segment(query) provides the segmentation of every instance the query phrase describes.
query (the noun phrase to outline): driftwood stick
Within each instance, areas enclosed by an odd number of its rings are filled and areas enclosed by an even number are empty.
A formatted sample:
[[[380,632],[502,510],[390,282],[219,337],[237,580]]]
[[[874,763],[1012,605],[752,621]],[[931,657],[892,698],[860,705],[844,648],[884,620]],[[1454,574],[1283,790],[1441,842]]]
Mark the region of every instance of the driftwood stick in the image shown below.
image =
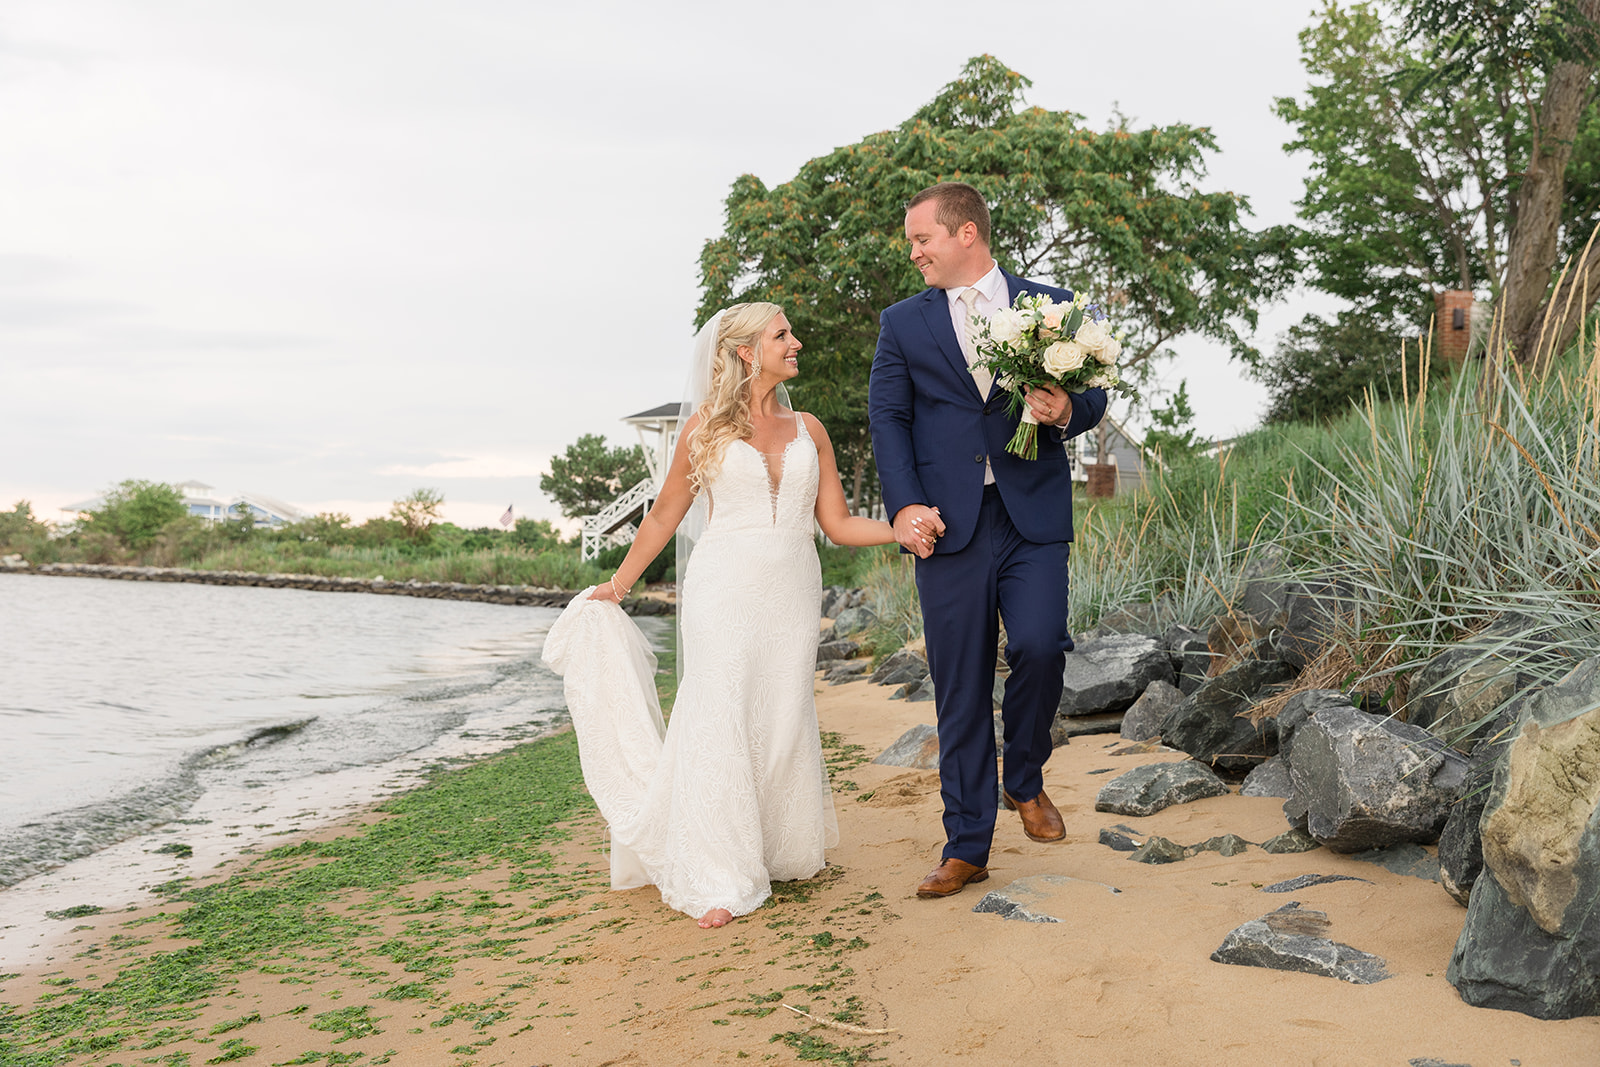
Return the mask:
[[[883,1035],[898,1032],[891,1028],[867,1028],[818,1017],[796,1007],[784,1003],[783,1007],[818,1024],[849,1033],[864,1035]]]

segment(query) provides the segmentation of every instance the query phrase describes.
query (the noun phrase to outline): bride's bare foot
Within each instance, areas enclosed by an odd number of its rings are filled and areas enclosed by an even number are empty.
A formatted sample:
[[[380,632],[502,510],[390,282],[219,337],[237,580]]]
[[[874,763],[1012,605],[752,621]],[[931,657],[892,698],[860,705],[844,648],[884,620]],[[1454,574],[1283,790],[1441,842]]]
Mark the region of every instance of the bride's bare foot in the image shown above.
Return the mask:
[[[698,925],[702,928],[707,929],[721,927],[733,921],[733,916],[729,910],[721,908],[713,908],[698,920]]]

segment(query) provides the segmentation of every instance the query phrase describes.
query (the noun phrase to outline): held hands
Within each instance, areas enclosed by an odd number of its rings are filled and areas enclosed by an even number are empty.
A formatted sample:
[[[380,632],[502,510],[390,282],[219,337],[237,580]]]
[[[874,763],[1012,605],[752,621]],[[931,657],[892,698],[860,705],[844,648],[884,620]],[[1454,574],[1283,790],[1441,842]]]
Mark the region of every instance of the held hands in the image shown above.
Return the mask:
[[[1073,412],[1070,395],[1059,387],[1048,385],[1027,387],[1025,394],[1025,399],[1035,418],[1041,425],[1060,426],[1070,422]]]
[[[924,559],[933,553],[938,537],[944,533],[945,526],[936,508],[931,508],[921,505],[908,505],[897,512],[893,524],[896,540],[902,547]]]

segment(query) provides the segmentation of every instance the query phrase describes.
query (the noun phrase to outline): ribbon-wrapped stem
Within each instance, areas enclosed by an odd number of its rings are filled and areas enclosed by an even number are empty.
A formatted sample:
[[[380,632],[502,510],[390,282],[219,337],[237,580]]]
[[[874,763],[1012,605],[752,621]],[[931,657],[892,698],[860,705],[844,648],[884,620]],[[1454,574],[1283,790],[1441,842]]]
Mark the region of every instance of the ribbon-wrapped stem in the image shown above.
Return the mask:
[[[1018,427],[1013,436],[1006,446],[1006,452],[1028,460],[1037,459],[1037,446],[1038,422],[1030,408],[1024,407]]]

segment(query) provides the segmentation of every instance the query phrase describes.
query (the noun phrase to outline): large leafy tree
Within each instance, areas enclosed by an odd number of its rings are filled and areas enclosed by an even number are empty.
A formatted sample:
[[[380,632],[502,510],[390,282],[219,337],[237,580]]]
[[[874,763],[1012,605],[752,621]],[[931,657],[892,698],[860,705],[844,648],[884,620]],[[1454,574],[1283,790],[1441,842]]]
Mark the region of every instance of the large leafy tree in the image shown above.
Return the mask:
[[[560,508],[564,516],[573,517],[595,514],[646,477],[648,470],[639,445],[607,447],[603,435],[587,434],[567,447],[563,455],[552,458],[549,472],[540,477],[540,487]]]
[[[917,191],[940,180],[965,180],[982,191],[992,208],[994,253],[1001,265],[1019,275],[1044,278],[1093,295],[1126,330],[1124,367],[1137,377],[1181,335],[1192,332],[1221,341],[1247,362],[1259,357],[1240,327],[1254,328],[1257,307],[1285,285],[1290,271],[1281,234],[1255,234],[1244,225],[1247,201],[1235,192],[1201,190],[1206,154],[1217,146],[1208,128],[1180,125],[1135,129],[1121,116],[1104,131],[1089,130],[1079,114],[1023,106],[1029,80],[988,55],[969,60],[959,77],[901,125],[811,160],[789,181],[770,189],[750,174],[736,180],[727,198],[724,232],[706,243],[701,258],[704,298],[696,322],[734,301],[763,299],[785,304],[806,347],[794,399],[829,425],[855,506],[871,473],[865,394],[881,309],[924,288],[903,238],[904,203]]]
[[[1307,319],[1287,342],[1289,366],[1270,372],[1280,380],[1301,380],[1314,366],[1314,343],[1356,345],[1323,350],[1329,375],[1358,392],[1374,380],[1349,373],[1356,364],[1382,369],[1363,353],[1365,342],[1381,335],[1413,335],[1429,321],[1432,291],[1454,288],[1486,291],[1497,301],[1505,338],[1524,356],[1531,355],[1540,311],[1559,259],[1581,250],[1600,215],[1600,121],[1592,91],[1592,73],[1570,59],[1584,42],[1581,8],[1600,7],[1600,0],[1384,0],[1346,5],[1328,0],[1315,23],[1301,33],[1302,59],[1311,82],[1304,96],[1276,100],[1275,109],[1297,132],[1285,148],[1310,154],[1310,172],[1299,208],[1305,226],[1297,240],[1314,286],[1348,301],[1358,322]],[[1599,260],[1590,287],[1600,292]]]
[[[1595,107],[1595,75],[1600,66],[1600,0],[1408,0],[1404,5],[1408,37],[1423,42],[1434,72],[1417,86],[1459,98],[1496,95],[1526,141],[1517,147],[1517,166],[1504,172],[1511,215],[1503,286],[1498,296],[1499,334],[1519,359],[1546,362],[1550,354],[1564,349],[1600,293],[1600,243],[1591,243],[1553,293],[1550,288],[1563,244],[1569,249],[1589,236],[1589,227],[1576,228],[1567,204],[1568,176],[1581,130],[1594,128],[1583,117]]]

